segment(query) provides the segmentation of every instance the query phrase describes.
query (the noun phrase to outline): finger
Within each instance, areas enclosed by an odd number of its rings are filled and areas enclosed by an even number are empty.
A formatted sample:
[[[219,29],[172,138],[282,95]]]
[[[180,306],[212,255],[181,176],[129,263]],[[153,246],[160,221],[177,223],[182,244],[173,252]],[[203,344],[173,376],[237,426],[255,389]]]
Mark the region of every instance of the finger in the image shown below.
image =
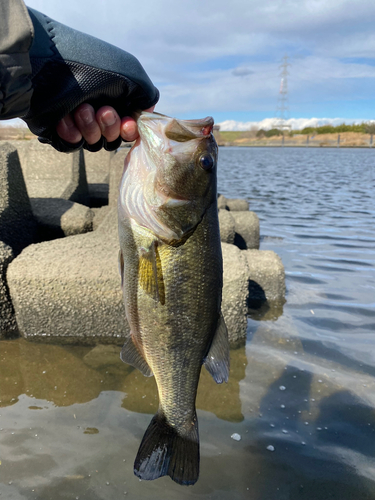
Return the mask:
[[[96,118],[101,130],[102,135],[106,138],[109,143],[117,139],[120,135],[120,129],[121,121],[119,116],[115,109],[109,106],[104,106],[98,110],[96,114]]]
[[[129,117],[124,117],[121,121],[121,136],[123,140],[127,142],[131,142],[137,139],[139,135],[136,122],[133,118]]]
[[[129,117],[124,117],[121,121],[121,136],[124,141],[131,142],[137,139],[139,135],[136,122],[133,118]],[[151,107],[143,111],[149,112],[153,112],[155,106]]]
[[[70,114],[68,114],[59,122],[56,127],[56,131],[60,138],[66,141],[66,142],[74,144],[79,142],[83,138],[79,130],[75,124]]]
[[[76,125],[84,138],[89,145],[94,144],[100,140],[102,133],[99,125],[96,119],[95,112],[94,108],[90,105],[86,103],[79,106],[76,110],[74,114],[74,118]]]

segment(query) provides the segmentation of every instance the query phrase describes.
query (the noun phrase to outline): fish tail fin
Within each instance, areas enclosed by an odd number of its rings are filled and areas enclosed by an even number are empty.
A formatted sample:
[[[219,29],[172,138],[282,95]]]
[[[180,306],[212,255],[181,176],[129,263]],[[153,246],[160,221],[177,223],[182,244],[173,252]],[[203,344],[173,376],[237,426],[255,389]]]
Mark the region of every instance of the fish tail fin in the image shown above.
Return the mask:
[[[152,480],[163,476],[168,475],[177,483],[183,485],[192,485],[197,481],[199,474],[199,439],[197,418],[195,412],[190,427],[179,431],[168,423],[164,414],[160,411],[154,416],[145,433],[137,454],[134,465],[134,471],[135,475],[144,480]]]

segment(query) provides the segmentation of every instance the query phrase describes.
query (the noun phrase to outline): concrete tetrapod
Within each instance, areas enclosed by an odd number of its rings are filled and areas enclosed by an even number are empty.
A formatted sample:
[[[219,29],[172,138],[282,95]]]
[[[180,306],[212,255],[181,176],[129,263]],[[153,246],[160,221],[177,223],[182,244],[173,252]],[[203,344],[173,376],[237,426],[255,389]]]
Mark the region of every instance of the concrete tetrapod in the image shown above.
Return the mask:
[[[92,231],[93,227],[94,211],[86,206],[72,201],[58,198],[33,198],[30,200],[33,213],[38,223],[38,240],[43,241]]]
[[[49,145],[39,143],[36,139],[31,141],[14,141],[14,144],[17,148],[25,181],[30,198],[60,198],[88,205],[89,203],[89,197],[84,158],[82,150],[69,154],[63,154],[55,150]]]
[[[233,245],[222,242],[223,265],[224,269],[223,276],[223,288],[222,311],[228,329],[229,339],[232,344],[242,339],[246,338],[247,324],[247,309],[248,287],[248,280],[249,270],[246,258],[243,252]]]
[[[112,210],[97,231],[81,235],[77,235],[29,246],[8,268],[8,283],[20,332],[26,338],[30,340],[57,341],[61,343],[75,343],[91,345],[101,342],[122,344],[124,336],[128,334],[129,330],[125,317],[117,263],[119,247],[117,228],[117,212]]]
[[[122,299],[117,261],[119,247],[117,229],[117,213],[114,208],[95,232],[64,238],[29,246],[8,267],[8,283],[20,332],[28,340],[93,345],[99,342],[121,344],[129,331]],[[248,283],[248,265],[244,254],[235,246],[223,243],[224,278],[223,297],[223,312],[228,328],[231,342],[246,337],[246,323]]]
[[[219,221],[220,234],[221,242],[233,244],[235,239],[235,222],[233,217],[228,211],[223,209],[219,209],[218,213]]]
[[[281,259],[275,252],[268,250],[246,250],[242,252],[247,261],[249,272],[249,295],[248,299],[249,311],[254,319],[275,319],[282,315],[285,301],[286,288],[285,283],[285,270]]]
[[[13,307],[9,293],[6,278],[6,273],[9,263],[13,260],[14,256],[12,249],[2,241],[0,241],[0,339],[8,337],[17,332],[17,327]]]
[[[37,225],[33,216],[17,152],[14,146],[9,143],[1,142],[0,147],[0,338],[15,335],[17,328],[13,308],[10,298],[6,278],[7,267],[14,257],[20,253],[23,248],[36,240],[36,233]]]
[[[234,221],[235,225],[235,233],[234,244],[242,250],[249,249],[259,249],[260,235],[260,228],[259,219],[255,212],[249,211],[236,211],[232,212],[229,212]]]
[[[109,174],[110,162],[116,152],[109,152],[103,149],[94,153],[86,150],[84,151],[84,155],[86,174],[90,199],[90,207],[100,207],[108,204],[109,178]]]

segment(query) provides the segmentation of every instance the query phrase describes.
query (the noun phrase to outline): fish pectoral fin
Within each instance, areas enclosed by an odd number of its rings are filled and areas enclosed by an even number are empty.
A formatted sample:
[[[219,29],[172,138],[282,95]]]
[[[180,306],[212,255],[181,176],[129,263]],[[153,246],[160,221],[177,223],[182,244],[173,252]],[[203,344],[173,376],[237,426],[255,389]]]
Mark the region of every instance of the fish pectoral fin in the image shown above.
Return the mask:
[[[139,260],[139,265],[138,274],[140,287],[158,303],[165,305],[165,289],[160,256],[158,248],[158,243],[155,239],[149,249],[141,249]]]
[[[132,335],[130,335],[125,341],[120,354],[120,357],[122,361],[138,369],[144,376],[149,377],[153,376],[153,373],[149,366],[147,362],[132,340]]]
[[[216,383],[222,383],[223,381],[227,382],[229,375],[229,344],[227,328],[223,316],[221,312],[220,313],[217,329],[216,331],[209,351],[204,362],[204,365],[207,370],[212,376]]]

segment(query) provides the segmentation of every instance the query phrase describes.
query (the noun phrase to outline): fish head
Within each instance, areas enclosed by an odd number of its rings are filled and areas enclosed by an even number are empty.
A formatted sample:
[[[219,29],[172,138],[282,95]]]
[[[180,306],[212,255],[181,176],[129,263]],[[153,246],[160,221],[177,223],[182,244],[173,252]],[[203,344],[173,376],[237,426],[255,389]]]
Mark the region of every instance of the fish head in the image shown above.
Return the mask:
[[[147,154],[156,167],[157,182],[156,189],[168,197],[178,200],[200,200],[211,201],[211,198],[207,196],[212,188],[216,188],[216,170],[218,151],[216,142],[212,134],[213,118],[209,117],[199,120],[179,120],[155,113],[142,113],[138,121],[138,127],[141,139]]]
[[[212,117],[196,120],[179,120],[156,113],[141,112],[137,120],[138,129],[140,136],[134,148],[129,155],[128,164],[125,172],[143,182],[142,192],[144,208],[143,215],[149,210],[149,221],[144,219],[141,224],[149,228],[160,238],[166,240],[180,240],[199,223],[210,205],[217,200],[216,175],[218,148],[212,132],[214,122]],[[156,229],[155,218],[161,229]],[[153,224],[149,223],[152,218]]]

